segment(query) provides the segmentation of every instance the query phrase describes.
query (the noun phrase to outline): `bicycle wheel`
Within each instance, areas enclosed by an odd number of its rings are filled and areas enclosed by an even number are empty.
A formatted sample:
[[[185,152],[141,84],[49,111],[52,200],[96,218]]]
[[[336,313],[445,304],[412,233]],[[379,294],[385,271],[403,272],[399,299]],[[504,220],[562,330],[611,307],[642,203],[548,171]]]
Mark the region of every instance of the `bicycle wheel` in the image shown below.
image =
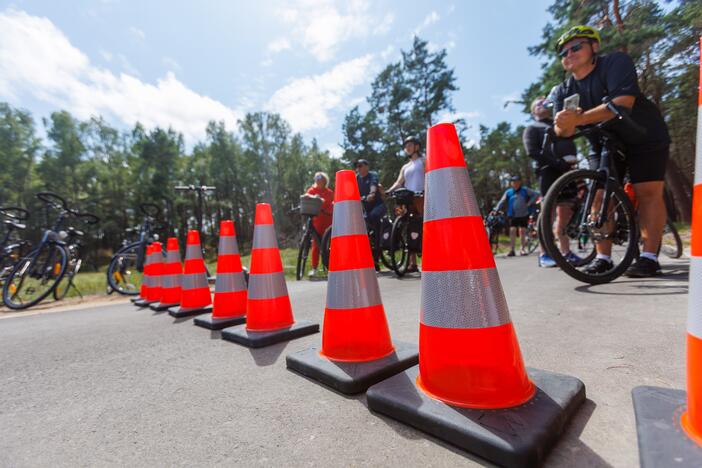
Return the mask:
[[[538,231],[536,227],[538,221],[533,221],[529,223],[526,231],[525,250],[528,255],[534,252],[539,244],[539,236]]]
[[[135,296],[139,294],[142,282],[143,274],[143,267],[139,269],[140,252],[146,247],[140,242],[135,242],[123,248],[113,255],[107,270],[107,279],[109,287],[120,294]]]
[[[68,291],[73,284],[74,279],[82,264],[82,259],[74,257],[68,261],[65,276],[56,286],[53,290],[53,296],[56,301],[64,299]]]
[[[296,279],[300,280],[303,278],[306,271],[306,265],[309,252],[311,245],[311,235],[308,230],[303,236],[298,250],[298,254],[296,268]]]
[[[408,222],[406,216],[400,216],[394,221],[391,233],[390,249],[389,256],[391,261],[391,265],[398,277],[403,277],[408,268],[409,262],[408,233]]]
[[[32,252],[27,256],[19,260],[3,285],[3,302],[8,308],[16,310],[25,309],[37,304],[49,295],[65,275],[67,264],[67,252],[63,246],[51,243],[47,243]]]
[[[668,221],[664,227],[661,243],[660,252],[671,258],[676,259],[681,257],[683,252],[683,246],[682,241],[678,232],[674,225]]]
[[[541,224],[544,247],[549,255],[565,273],[579,281],[591,284],[600,284],[610,282],[624,273],[634,259],[637,247],[638,231],[634,209],[628,197],[616,180],[609,178],[612,189],[609,212],[609,222],[597,229],[590,213],[583,216],[584,205],[588,192],[602,189],[605,183],[596,171],[588,170],[576,170],[564,174],[552,185],[545,199],[541,215]],[[573,209],[573,214],[565,230],[569,245],[569,250],[574,253],[583,247],[583,239],[589,239],[584,248],[592,249],[580,262],[570,263],[561,251],[558,239],[554,233],[556,205],[562,203],[570,203]],[[612,267],[603,273],[595,274],[586,272],[584,268],[595,256],[594,244],[604,241],[612,241]],[[574,187],[580,188],[580,194],[576,194]]]
[[[493,256],[497,254],[498,249],[499,245],[499,226],[491,226],[487,228],[488,232],[488,237],[492,252]]]
[[[324,269],[328,271],[329,267],[330,256],[331,242],[331,225],[325,231],[322,237],[322,244],[320,253],[322,262]]]

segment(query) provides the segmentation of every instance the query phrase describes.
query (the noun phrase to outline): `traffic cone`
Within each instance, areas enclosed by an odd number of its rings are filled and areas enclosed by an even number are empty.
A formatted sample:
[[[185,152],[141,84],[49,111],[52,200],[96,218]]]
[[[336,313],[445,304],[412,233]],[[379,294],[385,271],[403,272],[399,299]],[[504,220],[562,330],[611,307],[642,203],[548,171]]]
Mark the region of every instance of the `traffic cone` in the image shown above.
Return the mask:
[[[246,319],[247,286],[244,275],[233,221],[224,219],[220,224],[220,237],[218,250],[217,269],[214,297],[213,311],[210,316],[197,317],[194,321],[195,325],[214,330],[218,330],[231,326],[245,323]]]
[[[419,365],[371,387],[367,394],[369,408],[414,426],[499,465],[528,466],[539,464],[585,396],[584,385],[577,378],[536,370],[526,373],[516,336],[455,128],[452,124],[439,124],[428,130],[423,238],[422,280],[419,339]],[[504,431],[492,431],[491,427],[510,428]]]
[[[333,219],[327,294],[321,349],[312,348],[286,356],[286,363],[288,368],[326,384],[339,391],[349,394],[365,391],[369,386],[418,363],[417,346],[406,343],[392,343],[382,302],[363,214],[355,171],[343,170],[336,173]]]
[[[181,294],[180,305],[168,309],[169,315],[177,318],[181,318],[206,313],[212,311],[211,302],[211,296],[207,278],[206,268],[203,260],[199,234],[198,230],[189,230],[187,236],[185,261],[183,273],[181,277]]]
[[[140,292],[138,297],[129,299],[136,305],[140,305],[136,303],[143,303],[146,299],[148,289],[148,285],[150,280],[150,268],[149,268],[151,259],[150,255],[152,250],[151,245],[147,245],[145,249],[145,255],[142,276],[142,283],[140,288]]]
[[[303,321],[294,321],[286,284],[270,205],[263,203],[256,206],[253,243],[247,299],[246,324],[227,328],[222,331],[222,338],[250,347],[257,348],[318,332],[319,324]]]
[[[159,242],[154,242],[151,246],[151,250],[149,268],[149,284],[144,301],[135,302],[135,305],[142,307],[148,307],[151,305],[159,302],[161,293],[161,286],[160,279],[162,272],[163,259],[162,250],[162,244]]]
[[[166,260],[162,267],[163,273],[160,278],[161,286],[161,296],[159,302],[151,305],[150,308],[155,311],[162,311],[180,304],[181,294],[181,276],[183,271],[180,256],[179,246],[177,238],[173,237],[167,239],[167,245]]]
[[[649,386],[641,386],[633,389],[632,394],[636,418],[640,461],[642,467],[677,466],[702,466],[702,376],[699,371],[702,367],[702,59],[700,65],[700,84],[698,98],[696,158],[695,164],[691,234],[691,247],[686,345],[687,349],[687,393],[681,390]],[[702,36],[700,42],[700,51],[702,54]]]

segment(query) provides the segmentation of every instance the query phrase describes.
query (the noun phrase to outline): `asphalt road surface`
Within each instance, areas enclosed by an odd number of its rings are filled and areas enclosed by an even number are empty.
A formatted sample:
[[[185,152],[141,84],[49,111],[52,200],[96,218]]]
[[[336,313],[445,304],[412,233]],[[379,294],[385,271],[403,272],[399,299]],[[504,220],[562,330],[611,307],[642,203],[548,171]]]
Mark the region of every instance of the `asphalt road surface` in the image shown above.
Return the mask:
[[[285,354],[320,344],[320,334],[254,351],[220,339],[219,333],[193,326],[192,319],[179,320],[125,303],[0,319],[0,465],[5,466],[324,466],[476,466],[484,462],[418,431],[367,411],[365,396],[345,397],[285,369]],[[537,269],[535,255],[527,258],[499,259],[497,263],[526,365],[576,376],[585,383],[588,399],[548,458],[545,466],[591,467],[639,465],[631,389],[639,384],[684,388],[684,349],[688,261],[664,261],[665,276],[646,280],[624,279],[606,285],[586,287],[555,269]],[[379,280],[393,338],[417,343],[419,277],[397,280],[384,274]],[[322,321],[326,282],[288,282],[295,317]]]

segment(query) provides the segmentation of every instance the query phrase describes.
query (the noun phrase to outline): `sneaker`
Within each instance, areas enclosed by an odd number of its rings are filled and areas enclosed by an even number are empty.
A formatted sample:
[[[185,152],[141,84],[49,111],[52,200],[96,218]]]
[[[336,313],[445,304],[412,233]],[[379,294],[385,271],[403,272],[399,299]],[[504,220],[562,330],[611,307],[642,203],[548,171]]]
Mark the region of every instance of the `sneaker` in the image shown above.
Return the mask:
[[[539,256],[539,266],[545,268],[549,268],[556,267],[556,262],[549,256],[545,254]]]
[[[308,276],[310,277],[314,277],[316,274],[316,270],[317,269],[313,268],[308,272]]]
[[[567,261],[572,264],[577,264],[581,263],[583,259],[571,251],[570,251],[564,256]]]
[[[658,275],[662,273],[661,268],[659,263],[648,258],[643,257],[639,257],[637,261],[627,269],[625,275],[629,277],[640,278],[650,277]]]
[[[507,254],[507,257],[513,257],[515,256],[515,252],[516,251],[512,250]]]
[[[601,274],[606,272],[613,268],[613,262],[609,261],[600,258],[596,258],[582,270],[588,274]]]

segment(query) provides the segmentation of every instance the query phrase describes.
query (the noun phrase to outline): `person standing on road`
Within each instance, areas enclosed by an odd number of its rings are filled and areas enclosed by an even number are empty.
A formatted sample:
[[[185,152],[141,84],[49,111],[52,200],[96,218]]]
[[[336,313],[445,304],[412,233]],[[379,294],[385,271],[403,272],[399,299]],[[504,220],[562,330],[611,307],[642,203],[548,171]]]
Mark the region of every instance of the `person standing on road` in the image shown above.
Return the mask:
[[[332,223],[333,208],[332,208],[334,193],[328,186],[329,179],[327,174],[323,172],[317,172],[314,176],[314,184],[307,190],[307,194],[320,197],[323,201],[319,215],[315,216],[312,221],[314,228],[321,238],[326,230]],[[315,239],[312,239],[311,260],[311,269],[308,274],[311,277],[315,275],[318,267],[320,247]]]
[[[526,229],[528,225],[529,209],[535,203],[538,198],[539,194],[529,188],[522,185],[521,176],[513,175],[510,180],[511,187],[505,191],[502,197],[493,210],[492,214],[498,211],[506,212],[510,233],[510,250],[507,256],[515,256],[515,249],[517,230],[519,231],[521,246],[520,255],[526,255],[525,245],[526,239]]]
[[[403,143],[403,149],[409,160],[401,169],[396,182],[387,190],[388,194],[399,188],[404,188],[413,192],[424,192],[425,174],[425,159],[420,155],[421,143],[418,137],[414,136],[410,136],[405,139]],[[413,206],[416,212],[423,217],[424,207],[424,196],[415,195],[413,199]],[[418,272],[416,253],[410,253],[409,262],[407,273]]]
[[[546,134],[553,125],[551,110],[547,106],[549,100],[542,96],[534,100],[531,105],[531,113],[535,121],[524,129],[523,142],[527,155],[534,160],[535,171],[539,179],[539,189],[542,196],[546,196],[551,185],[562,175],[572,169],[573,165],[577,160],[577,150],[573,140],[555,138],[552,145],[544,146]],[[565,229],[573,214],[572,205],[565,200],[561,203],[558,203],[556,209],[556,231],[561,251],[569,262],[578,262],[582,259],[570,251],[569,237],[565,233]],[[544,245],[540,243],[539,267],[555,267],[556,263],[545,251]]]

